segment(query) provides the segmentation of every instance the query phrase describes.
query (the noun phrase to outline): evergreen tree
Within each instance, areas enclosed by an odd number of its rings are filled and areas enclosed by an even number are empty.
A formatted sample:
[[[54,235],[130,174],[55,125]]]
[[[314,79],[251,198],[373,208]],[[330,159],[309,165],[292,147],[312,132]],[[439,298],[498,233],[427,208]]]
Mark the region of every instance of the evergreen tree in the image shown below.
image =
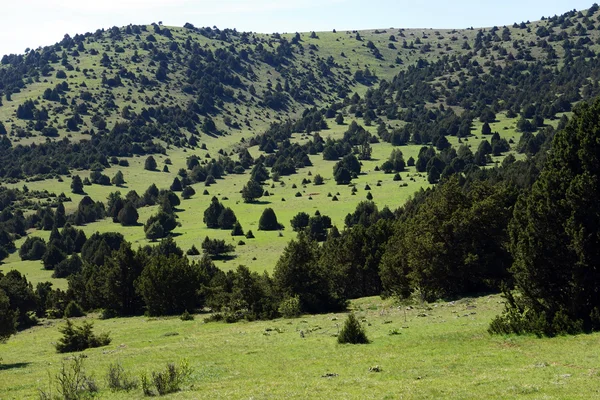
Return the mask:
[[[244,236],[244,232],[242,227],[239,221],[236,221],[233,227],[231,234],[233,236]]]
[[[84,194],[83,189],[83,183],[80,176],[78,175],[73,175],[72,179],[71,188],[72,192],[78,194]]]
[[[271,208],[266,208],[263,212],[260,218],[259,223],[259,230],[267,231],[276,230],[282,229],[284,227],[278,223],[277,218],[273,209]]]
[[[360,323],[357,319],[354,313],[350,313],[347,318],[337,338],[338,344],[366,344],[370,343],[363,328]]]
[[[210,206],[204,211],[204,216],[203,221],[208,227],[214,229],[219,228],[219,217],[224,209],[224,206],[220,203],[216,197],[212,197]]]
[[[145,169],[150,171],[154,171],[157,169],[157,165],[156,161],[153,156],[148,156],[145,161],[144,167]]]
[[[188,199],[192,197],[196,193],[194,189],[190,186],[186,186],[183,190],[181,195],[183,199]]]
[[[67,257],[62,250],[53,243],[50,243],[47,248],[46,252],[42,258],[42,261],[45,269],[49,270],[54,269],[56,265],[57,265]]]
[[[136,225],[138,221],[139,215],[136,208],[131,201],[127,201],[122,209],[119,211],[117,219],[123,226],[132,226]]]
[[[66,221],[66,217],[64,204],[61,201],[58,205],[55,213],[54,224],[56,227],[61,228],[65,226]]]
[[[237,220],[235,214],[231,208],[227,207],[222,210],[218,218],[218,225],[220,229],[232,229]]]
[[[174,192],[182,191],[183,190],[181,182],[178,177],[175,177],[170,187],[170,190]]]
[[[491,329],[497,332],[530,332],[549,335],[578,332],[582,330],[600,330],[600,276],[596,271],[600,261],[600,205],[597,200],[600,195],[600,144],[597,139],[600,135],[600,99],[596,99],[592,104],[582,104],[574,110],[575,114],[564,129],[555,135],[545,168],[529,194],[521,197],[515,207],[510,229],[512,252],[515,256],[512,272],[520,296],[512,296],[509,292],[506,313],[493,322]]]
[[[163,228],[159,221],[155,221],[150,225],[149,225],[145,232],[146,238],[147,238],[154,241],[160,238],[164,237],[165,233]]]
[[[3,289],[0,289],[0,342],[7,340],[11,335],[16,333],[17,321],[17,315],[16,311],[11,308],[10,303],[10,299],[6,294]]]
[[[263,189],[259,182],[253,179],[251,179],[244,187],[242,190],[242,197],[246,203],[251,203],[255,201],[259,198],[263,196]]]
[[[261,183],[269,179],[269,174],[268,172],[262,163],[263,162],[258,162],[253,168],[250,175],[251,176],[251,180]]]
[[[117,171],[113,178],[112,177],[111,183],[116,186],[121,186],[125,184],[123,173],[119,170],[120,171]]]

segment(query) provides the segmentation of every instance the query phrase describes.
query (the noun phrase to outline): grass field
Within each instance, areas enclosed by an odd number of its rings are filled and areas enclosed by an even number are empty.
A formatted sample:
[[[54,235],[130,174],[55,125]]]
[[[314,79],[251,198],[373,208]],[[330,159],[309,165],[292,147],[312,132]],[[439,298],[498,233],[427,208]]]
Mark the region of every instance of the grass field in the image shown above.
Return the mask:
[[[447,303],[399,305],[373,297],[354,301],[351,307],[364,325],[371,345],[338,345],[334,336],[343,323],[346,314],[327,314],[269,321],[231,324],[203,322],[203,315],[197,315],[195,321],[183,322],[178,317],[154,319],[142,317],[93,321],[96,332],[110,331],[113,341],[109,346],[84,351],[87,371],[93,375],[102,389],[99,398],[117,399],[142,398],[141,388],[129,393],[113,393],[107,390],[104,378],[108,364],[118,361],[134,376],[161,368],[167,363],[187,359],[193,369],[192,379],[183,391],[165,398],[274,399],[288,398],[407,399],[440,398],[478,399],[483,398],[585,399],[597,397],[600,380],[599,357],[595,350],[600,343],[600,334],[539,339],[532,336],[512,337],[490,336],[486,330],[491,318],[502,309],[502,300],[497,294]],[[0,397],[7,399],[36,398],[38,389],[47,389],[48,373],[54,375],[67,355],[56,353],[52,344],[59,338],[58,328],[63,322],[53,319],[35,328],[19,333],[0,347],[3,360],[0,366]],[[370,372],[369,367],[379,366],[382,372]],[[336,374],[332,377],[322,377],[326,374]]]

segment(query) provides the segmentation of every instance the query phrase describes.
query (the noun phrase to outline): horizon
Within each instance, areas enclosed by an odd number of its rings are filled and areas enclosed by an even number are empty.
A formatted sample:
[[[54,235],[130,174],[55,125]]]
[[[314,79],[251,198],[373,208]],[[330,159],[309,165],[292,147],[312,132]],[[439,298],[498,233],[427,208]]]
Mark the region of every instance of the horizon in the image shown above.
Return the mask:
[[[26,0],[27,11],[20,4],[5,6],[5,27],[0,34],[0,55],[11,54],[23,54],[26,48],[35,49],[57,43],[67,34],[72,36],[115,26],[122,27],[130,24],[145,25],[161,22],[166,26],[182,27],[187,21],[197,27],[213,26],[263,34],[278,33],[309,32],[386,29],[446,29],[485,28],[529,21],[562,14],[575,9],[579,11],[592,7],[593,2],[578,0],[569,2],[556,0],[546,1],[537,0],[522,4],[514,0],[510,0],[502,4],[497,3],[482,5],[474,0],[463,0],[450,4],[440,0],[432,0],[426,4],[416,4],[404,1],[383,0],[367,6],[356,0],[305,0],[299,4],[269,0],[224,0],[218,4],[206,1],[176,0],[106,0],[102,2],[81,3],[76,0]]]

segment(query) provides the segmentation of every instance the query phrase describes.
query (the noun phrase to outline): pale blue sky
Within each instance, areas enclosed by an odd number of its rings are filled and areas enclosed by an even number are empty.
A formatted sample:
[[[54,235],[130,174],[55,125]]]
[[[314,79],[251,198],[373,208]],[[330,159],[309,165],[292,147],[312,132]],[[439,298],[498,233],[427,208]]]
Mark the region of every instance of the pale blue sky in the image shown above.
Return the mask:
[[[28,47],[35,48],[60,41],[65,33],[70,34],[92,32],[99,28],[126,25],[130,23],[141,24],[162,21],[166,25],[182,26],[186,21],[198,26],[216,26],[220,28],[235,28],[239,31],[270,32],[297,32],[381,28],[454,28],[499,26],[563,13],[573,9],[588,9],[594,1],[570,0],[492,0],[430,0],[426,1],[410,0],[294,0],[98,0],[2,0],[2,23],[0,31],[0,54],[21,53]]]

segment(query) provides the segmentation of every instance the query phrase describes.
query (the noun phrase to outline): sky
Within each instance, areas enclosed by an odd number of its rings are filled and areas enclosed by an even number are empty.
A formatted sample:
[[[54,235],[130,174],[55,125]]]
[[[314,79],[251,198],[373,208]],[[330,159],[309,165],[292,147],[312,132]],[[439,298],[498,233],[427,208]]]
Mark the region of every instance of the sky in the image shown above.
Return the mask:
[[[161,21],[168,26],[183,26],[187,21],[198,27],[211,26],[263,33],[272,33],[320,31],[386,28],[457,28],[503,26],[515,22],[539,20],[543,16],[552,16],[574,9],[581,10],[589,8],[594,0],[453,0],[371,0],[165,0],[2,0],[0,34],[0,55],[12,53],[23,53],[26,48],[35,48],[56,43],[67,34],[73,36],[78,33],[93,32],[97,29],[131,24],[148,24]]]

